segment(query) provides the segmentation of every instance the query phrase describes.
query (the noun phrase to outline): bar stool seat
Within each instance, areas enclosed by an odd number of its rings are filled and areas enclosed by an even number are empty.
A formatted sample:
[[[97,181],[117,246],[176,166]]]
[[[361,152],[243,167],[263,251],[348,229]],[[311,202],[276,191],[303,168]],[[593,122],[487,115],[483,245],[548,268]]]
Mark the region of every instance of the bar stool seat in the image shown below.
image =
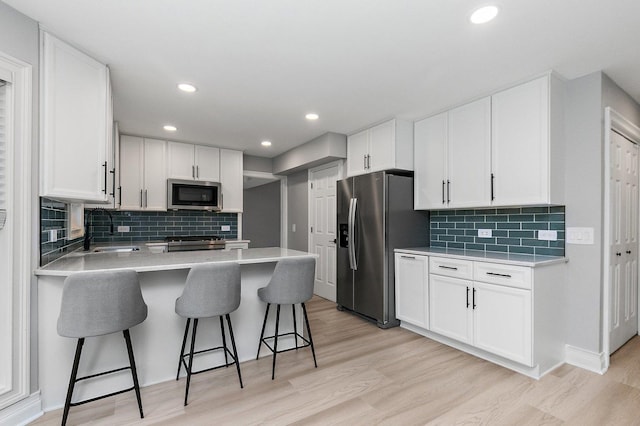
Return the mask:
[[[57,324],[57,331],[60,336],[78,339],[63,415],[62,424],[66,424],[70,407],[83,404],[133,390],[135,391],[141,418],[144,418],[136,367],[129,329],[145,320],[147,316],[147,307],[142,296],[137,274],[134,270],[123,270],[119,271],[93,272],[80,272],[69,276],[65,279],[62,297],[60,313]],[[78,378],[77,374],[82,350],[86,338],[110,334],[117,332],[123,332],[129,360],[129,366]],[[132,387],[97,397],[73,403],[71,401],[75,384],[80,381],[124,370],[130,369],[133,382]]]
[[[280,260],[276,265],[271,279],[266,287],[259,288],[257,292],[259,299],[267,304],[256,359],[259,359],[260,349],[263,343],[273,354],[272,367],[272,381],[275,376],[276,357],[278,353],[310,347],[312,352],[315,369],[317,367],[316,356],[306,309],[305,302],[312,298],[314,285],[316,258],[290,258]],[[283,303],[292,305],[293,323],[294,332],[279,333],[280,307]],[[266,324],[271,304],[277,304],[276,311],[275,335],[264,337]],[[297,329],[295,309],[295,304],[300,304],[302,308],[307,331],[308,339],[298,333]],[[295,347],[278,351],[278,339],[285,336],[293,336],[295,341]],[[273,347],[266,341],[273,339]],[[298,346],[298,339],[302,340],[303,344]]]
[[[182,317],[187,318],[179,360],[176,381],[179,377],[181,368],[184,364],[187,375],[184,403],[187,406],[191,375],[229,366],[235,364],[241,388],[243,388],[241,373],[231,321],[229,314],[239,308],[241,295],[241,283],[240,266],[235,263],[224,263],[220,264],[205,264],[193,266],[187,277],[182,296],[175,301],[175,312]],[[199,318],[207,318],[219,316],[222,341],[222,345],[194,352],[197,327]],[[210,352],[223,350],[226,363],[198,371],[192,371],[194,355]],[[223,316],[225,317],[229,331],[232,347],[232,353],[227,347]],[[191,335],[191,344],[189,353],[184,353],[189,331],[189,327],[192,319],[194,320]],[[188,357],[188,364],[184,359]],[[229,357],[233,359],[229,362]]]

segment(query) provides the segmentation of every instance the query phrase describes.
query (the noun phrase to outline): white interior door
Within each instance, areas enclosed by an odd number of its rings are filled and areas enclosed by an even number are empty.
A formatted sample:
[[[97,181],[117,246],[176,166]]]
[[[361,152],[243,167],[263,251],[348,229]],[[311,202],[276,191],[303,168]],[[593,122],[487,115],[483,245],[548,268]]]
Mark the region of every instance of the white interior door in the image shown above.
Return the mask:
[[[637,314],[638,300],[637,291],[638,283],[638,149],[636,145],[617,133],[611,131],[610,159],[611,163],[610,197],[611,215],[610,260],[610,353],[612,353],[638,333],[638,318]]]
[[[314,289],[314,293],[331,301],[336,301],[336,240],[337,236],[336,227],[336,181],[341,178],[341,168],[339,162],[309,170],[310,191],[309,196],[310,203],[309,210],[309,224],[310,228],[309,243],[309,251],[318,254]]]

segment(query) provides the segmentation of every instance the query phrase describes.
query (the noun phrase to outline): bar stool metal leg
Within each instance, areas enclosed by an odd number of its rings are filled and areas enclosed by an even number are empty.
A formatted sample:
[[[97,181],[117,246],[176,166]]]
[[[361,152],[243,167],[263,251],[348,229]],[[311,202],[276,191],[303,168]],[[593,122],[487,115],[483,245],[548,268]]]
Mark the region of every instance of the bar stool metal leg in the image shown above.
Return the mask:
[[[279,324],[280,308],[281,304],[277,304],[276,315],[275,333],[274,338],[273,360],[272,367],[272,380],[274,380],[275,374],[276,358],[277,352],[278,332]]]
[[[226,337],[225,329],[224,328],[224,324],[222,316],[219,317],[220,322],[221,332],[223,344],[223,350],[225,358],[225,366],[227,367],[229,366],[227,350]]]
[[[295,304],[292,304],[293,323],[294,331],[294,339],[296,352],[298,349],[298,342],[297,344],[298,338],[297,327],[295,309]]]
[[[309,336],[309,341],[311,348],[313,356],[314,362],[315,367],[317,368],[316,356],[315,353],[314,346],[311,333],[309,322],[307,314],[306,307],[304,303],[301,303],[302,309],[303,309],[304,317],[306,324],[307,332]]]
[[[138,379],[136,366],[134,356],[129,330],[127,329],[123,331],[123,333],[127,348],[131,371],[132,376],[134,384],[134,389],[136,394],[140,415],[141,418],[144,418],[143,410],[142,406],[140,390]]]
[[[188,396],[191,376],[192,372],[194,351],[196,334],[198,322],[198,318],[195,318],[193,323],[192,334],[191,344],[189,356],[189,363],[187,371],[187,380],[185,394],[184,406],[187,406],[188,402]]]
[[[176,376],[176,381],[179,380],[179,376],[181,368],[183,362],[184,352],[188,335],[188,332],[190,324],[191,319],[187,317],[187,320],[181,349],[179,358],[177,375]]]
[[[85,338],[79,338],[77,344],[75,354],[74,361],[71,374],[63,413],[62,424],[63,426],[67,424],[66,423],[68,416],[72,397],[77,375],[79,363],[84,342]]]
[[[241,374],[238,357],[235,341],[232,327],[229,314],[226,314],[226,318],[230,334],[231,342],[232,344],[233,354],[235,361],[236,366],[240,384],[241,388],[243,388],[243,384]],[[226,346],[225,348],[225,355],[226,353]]]
[[[266,308],[264,319],[262,327],[257,354],[256,357],[256,361],[259,357],[260,349],[263,342],[264,334],[265,329],[269,311],[270,305],[271,304],[267,303]]]

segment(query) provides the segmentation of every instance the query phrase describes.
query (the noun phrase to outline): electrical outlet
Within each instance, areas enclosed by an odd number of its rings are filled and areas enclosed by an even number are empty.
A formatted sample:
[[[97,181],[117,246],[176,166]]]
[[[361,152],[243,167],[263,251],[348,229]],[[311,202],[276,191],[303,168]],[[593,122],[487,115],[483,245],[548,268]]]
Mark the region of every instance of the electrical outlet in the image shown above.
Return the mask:
[[[538,240],[555,241],[557,241],[557,231],[553,230],[539,230],[538,233]]]
[[[230,225],[222,225],[221,227],[221,231],[230,231]]]
[[[126,233],[126,232],[130,232],[130,226],[118,226],[117,228],[117,232]]]
[[[57,240],[57,230],[53,229],[54,230],[49,230],[49,242],[56,242]]]
[[[296,232],[296,224],[292,224],[292,232]]]
[[[491,238],[492,236],[492,230],[490,229],[478,229],[478,237],[483,238]]]

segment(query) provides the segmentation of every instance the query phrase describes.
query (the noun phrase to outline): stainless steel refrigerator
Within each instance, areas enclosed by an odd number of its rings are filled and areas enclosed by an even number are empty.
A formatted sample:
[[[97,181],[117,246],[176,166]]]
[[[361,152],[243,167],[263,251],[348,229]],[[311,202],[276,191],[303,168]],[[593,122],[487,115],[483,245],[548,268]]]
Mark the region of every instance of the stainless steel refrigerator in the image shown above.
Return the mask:
[[[427,211],[413,211],[413,177],[383,171],[344,179],[338,182],[337,219],[339,238],[337,253],[337,303],[340,310],[346,309],[376,322],[379,327],[386,328],[398,325],[398,321],[395,316],[394,265],[394,248],[428,246],[429,224]]]

